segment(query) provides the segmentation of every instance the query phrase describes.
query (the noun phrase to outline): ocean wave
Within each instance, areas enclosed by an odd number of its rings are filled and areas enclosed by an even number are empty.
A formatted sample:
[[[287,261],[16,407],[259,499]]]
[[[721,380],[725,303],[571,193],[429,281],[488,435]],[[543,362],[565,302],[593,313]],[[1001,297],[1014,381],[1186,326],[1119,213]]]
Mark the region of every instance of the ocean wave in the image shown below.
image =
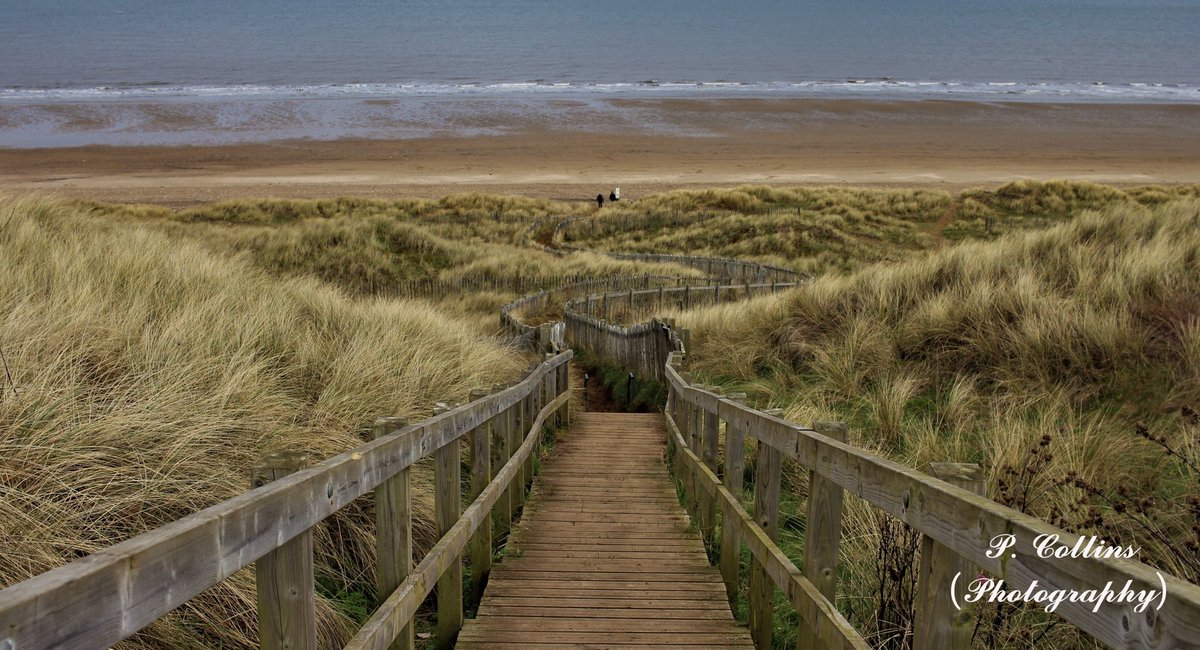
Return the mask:
[[[161,82],[76,88],[0,87],[0,101],[22,103],[69,101],[93,101],[221,99],[378,98],[462,96],[613,95],[652,96],[729,95],[831,98],[846,97],[874,97],[892,99],[957,98],[990,101],[1082,101],[1200,103],[1200,86],[1146,82],[1112,83],[1101,82],[941,81],[879,78],[789,82],[693,81],[579,82],[519,81],[463,83],[362,83],[290,85],[235,84],[225,85],[184,85]]]

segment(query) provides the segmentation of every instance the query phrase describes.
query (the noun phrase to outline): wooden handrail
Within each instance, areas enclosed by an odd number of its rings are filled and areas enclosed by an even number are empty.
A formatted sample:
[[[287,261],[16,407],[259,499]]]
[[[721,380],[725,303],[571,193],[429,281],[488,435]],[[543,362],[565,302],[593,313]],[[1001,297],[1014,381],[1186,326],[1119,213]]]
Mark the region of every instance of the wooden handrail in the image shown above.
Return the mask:
[[[1095,603],[1063,601],[1054,613],[1113,648],[1200,648],[1200,587],[1131,560],[1065,556],[1042,558],[1033,544],[1040,535],[1058,535],[1058,547],[1071,548],[1080,537],[947,482],[747,406],[691,384],[677,369],[678,355],[672,351],[664,368],[672,403],[712,413],[739,430],[902,521],[969,562],[1004,580],[1008,587],[1023,590],[1034,584],[1045,590],[1103,590],[1107,585],[1118,591],[1128,582],[1132,590],[1166,591],[1164,598],[1143,612],[1134,612],[1131,604],[1101,603],[1095,612]],[[1013,535],[1017,544],[998,557],[990,557],[991,540],[1000,535]]]
[[[573,354],[569,351],[544,361],[515,385],[411,426],[403,427],[364,445],[81,559],[0,590],[0,640],[19,650],[43,648],[104,648],[117,643],[285,543],[418,461],[503,413],[509,412],[553,384],[558,395],[564,393],[562,377]]]
[[[460,559],[472,535],[489,515],[502,494],[519,475],[522,467],[539,443],[537,432],[541,430],[549,416],[564,405],[571,396],[564,391],[542,408],[526,433],[523,443],[496,476],[472,503],[452,527],[429,552],[397,590],[393,592],[364,625],[347,646],[346,650],[387,650],[402,628],[411,618],[441,576],[456,561]]]
[[[609,362],[623,366],[648,379],[663,382],[668,353],[677,348],[665,323],[656,319],[647,322],[624,326],[608,323],[609,304],[622,305],[633,311],[664,307],[669,304],[684,308],[753,296],[757,293],[767,293],[799,287],[795,282],[750,283],[730,284],[717,282],[703,285],[621,291],[587,296],[570,300],[565,304],[564,315],[567,337],[573,347]]]
[[[731,525],[736,529],[738,537],[746,543],[754,560],[762,566],[775,585],[786,594],[802,618],[815,632],[821,647],[866,650],[870,647],[857,631],[807,577],[794,565],[715,474],[688,445],[670,413],[665,413],[665,418],[672,450],[676,458],[682,458],[687,465],[684,471],[690,474],[693,479],[690,484],[703,490],[705,495],[717,502],[722,512],[723,526]]]

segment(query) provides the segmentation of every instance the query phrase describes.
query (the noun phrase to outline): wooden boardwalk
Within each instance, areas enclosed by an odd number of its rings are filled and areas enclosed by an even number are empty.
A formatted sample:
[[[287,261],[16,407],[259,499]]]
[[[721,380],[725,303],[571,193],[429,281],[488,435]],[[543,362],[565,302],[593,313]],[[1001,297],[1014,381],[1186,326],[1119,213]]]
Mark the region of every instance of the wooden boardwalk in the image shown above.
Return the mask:
[[[477,616],[463,627],[456,647],[469,649],[634,648],[753,648],[748,631],[733,620],[719,572],[707,562],[700,536],[689,524],[664,465],[665,436],[661,416],[652,414],[586,413],[577,415],[569,434],[534,481],[534,493],[507,556],[493,571]]]

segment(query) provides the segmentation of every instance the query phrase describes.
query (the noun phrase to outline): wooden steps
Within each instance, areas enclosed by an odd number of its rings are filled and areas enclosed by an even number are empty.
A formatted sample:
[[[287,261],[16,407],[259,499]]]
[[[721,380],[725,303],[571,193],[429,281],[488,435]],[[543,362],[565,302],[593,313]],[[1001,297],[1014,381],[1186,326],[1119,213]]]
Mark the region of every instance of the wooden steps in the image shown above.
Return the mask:
[[[680,506],[663,461],[665,437],[660,415],[586,413],[577,415],[571,430],[534,482],[534,492],[505,559],[494,568],[476,619],[467,621],[458,638],[458,649],[504,649],[655,648],[753,648],[747,629],[737,625],[731,614],[718,570],[708,564],[700,538]]]

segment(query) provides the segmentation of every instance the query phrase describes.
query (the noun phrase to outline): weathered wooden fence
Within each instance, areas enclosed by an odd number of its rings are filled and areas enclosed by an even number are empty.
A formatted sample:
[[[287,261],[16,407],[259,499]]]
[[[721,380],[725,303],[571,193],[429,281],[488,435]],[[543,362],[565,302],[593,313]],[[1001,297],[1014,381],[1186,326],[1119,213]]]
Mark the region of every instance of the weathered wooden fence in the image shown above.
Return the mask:
[[[654,319],[647,322],[625,326],[608,322],[610,316],[634,317],[650,310],[677,308],[682,309],[738,300],[796,287],[795,282],[753,284],[716,284],[621,291],[587,296],[568,301],[565,308],[566,340],[572,348],[586,353],[597,359],[621,366],[645,378],[663,382],[667,356],[673,349],[666,337],[667,323]]]
[[[808,275],[791,269],[757,262],[733,258],[664,254],[609,252],[599,252],[614,259],[649,263],[674,264],[699,270],[712,278],[738,283],[799,282],[808,279]],[[528,242],[544,251],[557,255],[564,255],[585,250],[564,242],[565,235],[571,224],[587,221],[596,218],[589,216],[577,216],[558,221],[551,235],[551,246],[545,246],[529,237]],[[536,232],[546,220],[537,221],[528,229],[531,234]]]
[[[310,467],[304,454],[282,453],[268,455],[253,474],[253,489],[242,495],[0,591],[0,649],[13,650],[52,648],[105,648],[128,637],[244,567],[256,564],[261,647],[316,650],[316,623],[311,532],[314,525],[374,489],[379,564],[376,570],[379,594],[390,594],[347,648],[413,648],[412,617],[423,600],[437,587],[437,646],[451,647],[463,620],[462,561],[468,551],[472,560],[472,594],[477,598],[488,573],[492,549],[492,524],[507,530],[532,477],[534,456],[544,425],[567,418],[569,351],[541,362],[521,382],[493,393],[477,392],[473,401],[412,425],[389,418],[377,421],[374,441]],[[434,456],[436,526],[441,539],[413,568],[410,468],[420,459]],[[471,453],[470,506],[460,513],[460,445],[469,440]],[[493,450],[499,467],[492,467]]]
[[[737,592],[741,544],[750,550],[749,603],[751,633],[759,649],[771,648],[774,590],[779,588],[799,612],[798,647],[865,648],[866,642],[835,608],[843,510],[847,495],[861,498],[923,534],[913,646],[919,650],[970,648],[975,613],[963,598],[980,569],[1014,590],[1040,589],[1049,592],[1104,594],[1124,590],[1154,592],[1161,597],[1142,612],[1131,602],[1063,601],[1054,613],[1112,648],[1200,648],[1200,587],[1135,561],[1092,557],[1069,552],[1081,538],[981,496],[983,486],[978,465],[935,463],[929,475],[846,444],[847,429],[838,423],[818,423],[806,428],[743,404],[745,395],[721,395],[717,389],[693,384],[682,366],[691,336],[658,319],[623,328],[589,316],[605,298],[593,296],[571,302],[567,314],[568,340],[574,346],[668,385],[667,420],[671,459],[689,509],[706,539],[719,548],[719,566],[731,600]],[[777,545],[782,466],[786,456],[809,470],[810,481],[803,565],[798,568]],[[752,514],[743,507],[746,442],[756,442]],[[992,542],[1007,535],[1015,544],[1000,555]],[[1049,557],[1035,544],[1056,535]]]
[[[500,311],[500,324],[505,335],[517,339],[520,346],[546,349],[544,335],[537,325],[528,323],[521,318],[523,314],[544,312],[552,305],[571,296],[598,290],[636,289],[647,289],[651,287],[682,287],[711,284],[712,279],[684,276],[642,275],[627,275],[588,279],[529,294],[504,305]]]

